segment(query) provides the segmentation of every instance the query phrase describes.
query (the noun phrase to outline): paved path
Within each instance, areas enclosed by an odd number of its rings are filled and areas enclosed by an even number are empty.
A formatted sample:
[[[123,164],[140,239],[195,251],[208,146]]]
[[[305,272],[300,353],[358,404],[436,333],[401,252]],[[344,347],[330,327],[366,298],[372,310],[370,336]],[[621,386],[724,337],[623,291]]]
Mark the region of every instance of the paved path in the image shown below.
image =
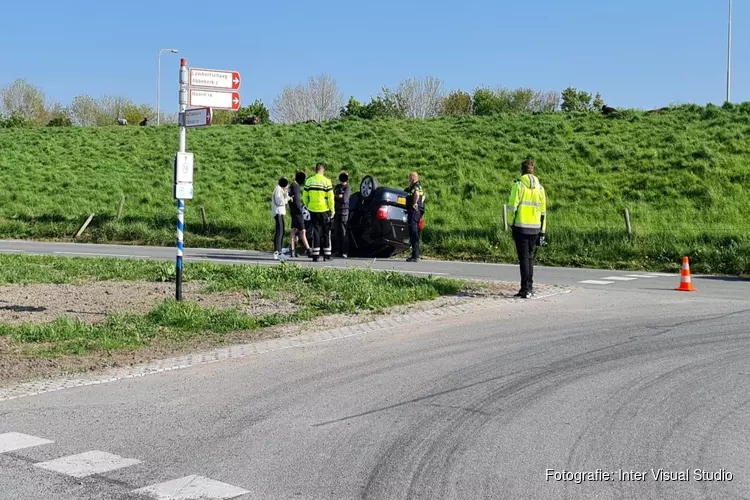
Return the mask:
[[[649,290],[659,293],[672,292],[681,280],[678,274],[598,270],[574,268],[536,267],[535,272],[535,281],[541,283],[580,287],[594,289]],[[360,267],[370,266],[376,269],[391,270],[413,273],[474,279],[487,279],[507,281],[519,281],[518,265],[424,260],[419,263],[408,263],[403,260],[389,259],[384,260],[362,259],[337,259],[329,263],[320,263],[315,265],[335,268]],[[0,252],[42,254],[85,257],[102,256],[125,258],[174,259],[175,252],[173,248],[118,245],[37,242],[17,240],[0,240]],[[269,253],[249,251],[189,248],[185,250],[186,261],[210,261],[220,263],[278,265]],[[728,277],[694,276],[695,285],[703,295],[721,296],[730,298],[747,291],[750,280]],[[291,261],[304,265],[311,265],[309,259],[291,259]]]
[[[587,290],[537,301],[506,301],[470,317],[449,317],[342,339],[269,352],[245,358],[108,384],[76,388],[0,403],[0,498],[33,500],[110,499],[150,498],[179,499],[212,498],[268,499],[656,499],[738,499],[750,497],[750,296],[730,300],[677,293],[657,300],[652,291]],[[608,480],[556,481],[553,474],[564,471],[611,475]],[[690,481],[657,481],[651,475],[661,469],[676,473],[689,470]],[[704,471],[713,481],[696,481],[695,470]]]

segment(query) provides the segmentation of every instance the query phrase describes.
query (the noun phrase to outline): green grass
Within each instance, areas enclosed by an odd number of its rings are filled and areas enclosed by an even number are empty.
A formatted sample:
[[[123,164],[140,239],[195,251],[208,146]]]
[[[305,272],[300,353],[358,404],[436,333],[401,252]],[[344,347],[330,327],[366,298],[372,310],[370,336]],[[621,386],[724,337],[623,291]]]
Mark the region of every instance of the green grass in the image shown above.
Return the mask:
[[[737,106],[684,106],[653,115],[628,110],[611,117],[595,113],[442,118],[431,120],[337,121],[318,125],[220,126],[188,132],[188,150],[196,153],[196,199],[187,203],[186,246],[271,249],[273,226],[270,214],[270,194],[279,175],[292,176],[296,168],[310,169],[318,159],[327,162],[332,178],[341,167],[350,171],[355,184],[366,174],[375,174],[382,184],[404,187],[408,171],[419,170],[428,196],[423,246],[426,255],[444,258],[514,262],[515,256],[510,235],[501,231],[501,208],[522,158],[533,157],[549,197],[549,247],[539,253],[540,264],[660,270],[676,270],[683,255],[689,255],[694,272],[741,274],[750,273],[750,229],[746,205],[746,188],[750,175],[750,102]],[[98,214],[85,237],[88,241],[173,245],[176,210],[171,196],[172,156],[177,146],[177,128],[160,127],[0,129],[0,236],[20,238],[71,238],[88,213]],[[629,208],[635,234],[625,235],[622,209]],[[113,220],[121,194],[127,198],[123,220]],[[203,231],[199,207],[205,205],[210,225]]]
[[[187,263],[184,269],[184,281],[201,281],[205,292],[245,290],[273,298],[282,294],[295,302],[300,309],[292,315],[247,316],[236,309],[217,309],[203,308],[194,303],[167,301],[159,304],[147,315],[124,314],[110,315],[103,324],[90,325],[74,320],[62,318],[51,324],[0,325],[0,335],[10,338],[15,344],[27,347],[26,352],[36,356],[83,355],[94,352],[141,348],[155,342],[175,344],[201,336],[211,335],[214,340],[221,340],[222,334],[311,319],[326,314],[374,310],[426,300],[456,293],[463,285],[463,281],[361,269],[345,271],[283,265],[277,266],[241,266],[195,263]],[[50,257],[0,254],[0,284],[65,283],[82,283],[104,280],[139,280],[160,281],[172,278],[166,263],[151,261]]]

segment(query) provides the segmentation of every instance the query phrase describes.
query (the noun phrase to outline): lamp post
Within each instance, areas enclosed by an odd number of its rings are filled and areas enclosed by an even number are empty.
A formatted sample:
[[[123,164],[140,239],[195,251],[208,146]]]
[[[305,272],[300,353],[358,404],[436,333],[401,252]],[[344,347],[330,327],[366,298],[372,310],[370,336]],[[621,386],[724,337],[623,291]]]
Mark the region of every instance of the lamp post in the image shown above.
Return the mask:
[[[728,30],[727,60],[727,71],[726,94],[726,102],[730,102],[731,94],[731,64],[732,22],[732,0],[729,0],[729,7]]]
[[[162,52],[167,51],[173,53],[178,53],[178,50],[174,49],[161,49],[158,54],[157,83],[157,109],[156,107],[157,115],[157,125],[161,124],[160,123],[160,58]]]

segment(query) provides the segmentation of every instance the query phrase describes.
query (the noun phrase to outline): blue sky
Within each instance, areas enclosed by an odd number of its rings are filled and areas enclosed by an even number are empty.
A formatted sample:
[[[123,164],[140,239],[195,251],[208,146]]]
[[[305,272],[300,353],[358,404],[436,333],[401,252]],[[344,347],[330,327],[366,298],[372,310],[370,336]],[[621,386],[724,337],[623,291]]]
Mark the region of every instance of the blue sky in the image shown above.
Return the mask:
[[[401,79],[431,75],[441,78],[447,89],[473,89],[479,86],[531,87],[543,90],[561,90],[569,85],[602,94],[607,103],[614,106],[652,108],[675,102],[722,103],[725,97],[727,0],[530,0],[392,1],[367,2],[355,0],[204,2],[53,0],[4,2],[0,40],[0,87],[21,76],[42,88],[50,98],[67,104],[76,94],[125,95],[139,103],[156,104],[157,51],[162,48],[178,48],[180,55],[162,55],[162,111],[176,112],[178,57],[187,57],[189,66],[240,71],[243,77],[241,92],[244,105],[259,97],[269,105],[284,86],[305,81],[309,76],[325,72],[334,76],[345,95],[365,100],[385,86],[395,87]],[[735,0],[733,17],[732,102],[750,101],[750,3]]]

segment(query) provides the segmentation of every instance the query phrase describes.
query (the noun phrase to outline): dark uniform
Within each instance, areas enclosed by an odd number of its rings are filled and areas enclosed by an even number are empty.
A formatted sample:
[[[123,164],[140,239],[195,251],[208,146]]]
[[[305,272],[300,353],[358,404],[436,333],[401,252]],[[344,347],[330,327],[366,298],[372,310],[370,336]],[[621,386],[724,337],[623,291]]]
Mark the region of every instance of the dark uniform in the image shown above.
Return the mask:
[[[333,251],[334,255],[346,256],[348,253],[348,242],[347,225],[349,213],[349,202],[351,194],[351,188],[348,183],[338,183],[334,189],[335,213],[333,225]]]
[[[325,260],[329,260],[331,256],[331,249],[330,232],[332,220],[335,210],[333,195],[333,187],[331,181],[322,174],[317,174],[307,179],[303,193],[303,201],[310,213],[313,232],[313,241],[311,245],[311,256],[316,263],[322,250]]]
[[[419,260],[419,224],[422,218],[424,211],[424,193],[419,181],[412,184],[405,190],[409,197],[407,201],[407,220],[412,251],[410,259],[415,261]],[[417,209],[414,208],[414,195],[416,192],[419,196],[417,204]]]

